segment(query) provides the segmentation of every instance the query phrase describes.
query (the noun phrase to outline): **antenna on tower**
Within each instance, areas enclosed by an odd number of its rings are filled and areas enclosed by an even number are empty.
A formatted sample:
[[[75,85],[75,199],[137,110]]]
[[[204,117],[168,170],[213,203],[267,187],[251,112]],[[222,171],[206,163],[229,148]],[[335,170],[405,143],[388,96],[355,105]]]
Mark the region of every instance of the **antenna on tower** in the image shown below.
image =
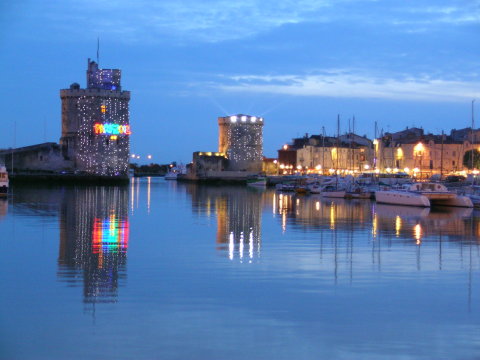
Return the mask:
[[[99,48],[100,46],[99,37],[97,37],[97,63],[99,66]]]

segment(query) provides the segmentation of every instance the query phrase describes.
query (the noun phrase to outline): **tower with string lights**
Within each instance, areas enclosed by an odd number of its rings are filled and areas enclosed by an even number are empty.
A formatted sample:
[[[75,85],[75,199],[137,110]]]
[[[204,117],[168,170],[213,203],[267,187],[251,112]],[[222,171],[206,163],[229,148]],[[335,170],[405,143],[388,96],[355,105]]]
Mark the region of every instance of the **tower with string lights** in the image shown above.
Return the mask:
[[[262,171],[263,149],[263,131],[264,119],[260,117],[239,114],[236,115],[218,118],[219,132],[219,152],[225,154],[228,159],[228,170],[235,171],[243,171],[258,172]]]
[[[83,90],[78,83],[73,83],[69,89],[59,90],[62,103],[62,135],[60,141],[63,157],[67,160],[72,161],[74,169],[79,173],[103,176],[126,176],[128,172],[130,145],[130,129],[129,108],[130,92],[122,90],[121,83],[121,69],[100,69],[97,62],[88,59],[87,78],[87,87]]]

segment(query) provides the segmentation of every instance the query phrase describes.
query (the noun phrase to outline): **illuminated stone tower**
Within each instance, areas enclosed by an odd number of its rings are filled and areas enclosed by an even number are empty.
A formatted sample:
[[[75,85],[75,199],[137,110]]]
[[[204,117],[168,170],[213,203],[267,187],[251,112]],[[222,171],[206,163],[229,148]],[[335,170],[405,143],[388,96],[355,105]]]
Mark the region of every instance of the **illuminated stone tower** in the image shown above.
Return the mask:
[[[87,80],[87,89],[81,89],[79,84],[75,83],[71,85],[69,89],[60,90],[60,95],[62,102],[62,136],[60,140],[64,159],[73,161],[74,169],[81,173],[105,176],[127,176],[129,157],[129,137],[130,133],[129,114],[130,91],[121,91],[121,71],[117,69],[99,69],[97,63],[88,59]]]
[[[219,152],[226,154],[229,161],[228,170],[235,171],[246,171],[259,172],[262,170],[263,148],[263,118],[240,114],[232,116],[218,118],[219,130]]]

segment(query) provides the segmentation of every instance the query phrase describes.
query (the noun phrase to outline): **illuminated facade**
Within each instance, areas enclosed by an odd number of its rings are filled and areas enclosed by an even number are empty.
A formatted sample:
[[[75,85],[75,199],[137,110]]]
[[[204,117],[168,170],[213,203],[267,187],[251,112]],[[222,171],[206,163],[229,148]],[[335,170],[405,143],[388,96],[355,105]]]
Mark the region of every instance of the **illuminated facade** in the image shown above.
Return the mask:
[[[279,174],[289,174],[297,172],[312,172],[328,174],[337,171],[341,173],[364,171],[366,165],[370,164],[373,160],[373,150],[372,141],[364,137],[351,133],[335,137],[317,135],[305,136],[301,138],[297,138],[293,139],[292,144],[285,144],[278,152],[278,164]]]
[[[78,171],[93,175],[112,176],[126,176],[128,170],[129,156],[129,137],[131,133],[129,119],[129,108],[130,92],[121,90],[121,71],[117,69],[99,69],[97,63],[89,59],[87,73],[87,89],[81,89],[77,83],[72,84],[69,89],[60,90],[60,95],[62,102],[62,135],[60,142],[64,158],[73,162],[74,169]]]
[[[414,138],[394,138],[394,134],[386,134],[383,138],[378,139],[377,164],[377,168],[383,172],[388,172],[403,171],[420,176],[427,176],[440,173],[445,174],[467,171],[464,162],[465,153],[471,150],[479,151],[478,144],[472,143],[466,137],[460,138],[454,136],[426,134],[422,134]]]
[[[234,171],[245,171],[258,172],[262,171],[263,147],[263,118],[240,114],[237,115],[218,118],[219,132],[219,152],[225,154],[229,161],[227,170]]]

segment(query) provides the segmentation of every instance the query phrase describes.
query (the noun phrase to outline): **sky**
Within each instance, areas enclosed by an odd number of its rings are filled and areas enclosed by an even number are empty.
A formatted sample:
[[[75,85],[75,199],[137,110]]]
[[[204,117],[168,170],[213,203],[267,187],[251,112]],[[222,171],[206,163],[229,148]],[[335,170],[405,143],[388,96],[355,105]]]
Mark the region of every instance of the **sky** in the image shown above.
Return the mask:
[[[218,116],[245,114],[264,117],[264,155],[276,158],[278,148],[295,137],[321,133],[323,126],[327,135],[336,135],[338,114],[341,134],[352,128],[355,116],[355,132],[373,138],[376,122],[380,131],[397,131],[414,126],[436,133],[471,126],[473,110],[476,126],[480,123],[480,0],[247,0],[243,1],[217,0],[108,1],[104,0],[2,0],[0,4],[0,148],[24,146],[50,141],[58,142],[61,134],[61,106],[59,91],[76,82],[85,87],[87,58],[96,59],[98,37],[100,41],[100,68],[121,68],[123,89],[130,91],[131,152],[141,156],[140,162],[147,162],[146,155],[151,154],[153,163],[190,162],[194,151],[216,151],[218,147]]]

